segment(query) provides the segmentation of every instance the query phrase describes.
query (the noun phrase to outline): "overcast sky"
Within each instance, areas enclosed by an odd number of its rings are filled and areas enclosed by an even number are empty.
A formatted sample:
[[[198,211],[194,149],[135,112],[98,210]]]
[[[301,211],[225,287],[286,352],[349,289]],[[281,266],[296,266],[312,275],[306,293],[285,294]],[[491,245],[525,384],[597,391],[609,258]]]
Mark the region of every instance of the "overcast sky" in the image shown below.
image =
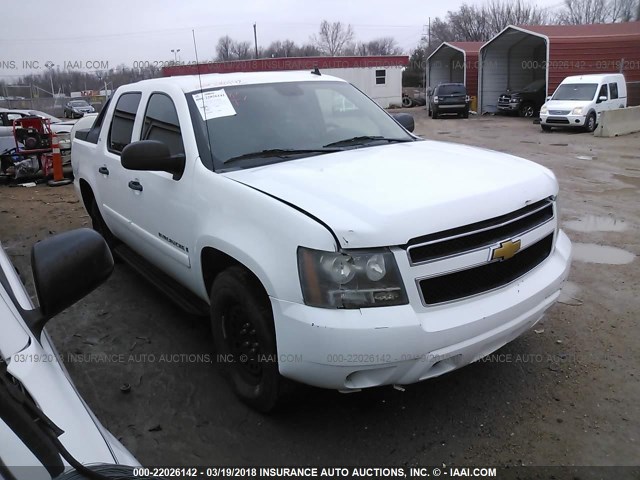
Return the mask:
[[[108,66],[113,68],[123,63],[131,67],[138,62],[159,62],[172,60],[174,56],[170,49],[179,50],[178,57],[181,61],[195,61],[192,28],[195,32],[200,61],[213,59],[218,38],[226,34],[235,39],[253,42],[253,22],[257,23],[259,46],[266,47],[274,40],[290,39],[300,44],[308,41],[323,19],[351,24],[358,40],[366,41],[380,36],[393,36],[404,51],[411,52],[426,31],[427,18],[444,17],[448,10],[456,10],[465,0],[396,0],[392,1],[338,0],[318,0],[314,1],[274,0],[217,1],[209,0],[106,0],[102,2],[62,0],[32,0],[27,3],[12,1],[2,3],[4,23],[0,33],[0,79],[10,81],[29,69],[44,70],[47,61],[62,69],[98,70]],[[554,9],[562,0],[536,0],[535,5]],[[481,4],[483,0],[466,0],[470,4]]]

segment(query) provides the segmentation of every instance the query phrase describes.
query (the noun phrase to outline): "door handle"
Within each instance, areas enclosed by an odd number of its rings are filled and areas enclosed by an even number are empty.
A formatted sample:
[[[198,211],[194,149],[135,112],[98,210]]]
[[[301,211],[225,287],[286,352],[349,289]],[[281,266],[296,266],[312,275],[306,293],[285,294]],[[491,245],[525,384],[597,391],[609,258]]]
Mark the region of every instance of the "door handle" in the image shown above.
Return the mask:
[[[100,167],[98,170],[100,174],[109,175],[109,171],[108,168],[103,166],[104,167]]]
[[[143,190],[143,186],[137,181],[129,181],[128,185],[130,189],[142,192]]]

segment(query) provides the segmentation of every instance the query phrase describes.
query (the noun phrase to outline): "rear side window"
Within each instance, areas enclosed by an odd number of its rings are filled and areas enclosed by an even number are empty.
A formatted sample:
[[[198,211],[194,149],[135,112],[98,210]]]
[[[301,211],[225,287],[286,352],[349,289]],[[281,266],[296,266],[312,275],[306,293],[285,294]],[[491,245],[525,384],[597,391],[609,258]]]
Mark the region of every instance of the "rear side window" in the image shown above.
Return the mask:
[[[133,128],[137,111],[141,98],[141,93],[125,93],[118,99],[113,116],[109,133],[108,145],[111,152],[119,154],[131,141]]]
[[[615,83],[609,83],[610,99],[617,99],[618,97],[618,88],[617,83],[613,82]]]
[[[105,117],[109,107],[111,99],[109,98],[102,108],[95,121],[93,125],[87,134],[86,141],[92,143],[97,144],[99,136],[100,131]],[[78,136],[78,134],[75,135]]]
[[[171,155],[184,154],[184,149],[178,117],[173,101],[167,95],[159,93],[154,93],[150,97],[144,119],[143,130],[141,140],[156,140],[166,144],[169,148]]]

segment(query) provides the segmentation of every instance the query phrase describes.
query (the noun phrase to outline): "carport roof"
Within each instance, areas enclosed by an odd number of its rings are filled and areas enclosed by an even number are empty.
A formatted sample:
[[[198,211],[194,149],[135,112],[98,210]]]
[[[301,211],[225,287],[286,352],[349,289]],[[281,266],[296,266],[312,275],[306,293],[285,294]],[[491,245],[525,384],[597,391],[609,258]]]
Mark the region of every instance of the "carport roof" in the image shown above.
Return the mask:
[[[439,50],[446,46],[465,53],[468,54],[478,53],[482,45],[484,45],[484,42],[443,42],[429,55],[428,59],[435,55]]]
[[[616,36],[640,36],[640,22],[623,22],[625,23],[603,24],[579,25],[539,25],[535,26],[527,25],[517,26],[516,28],[527,31],[540,34],[552,38],[569,38],[576,37],[583,38],[587,37]]]

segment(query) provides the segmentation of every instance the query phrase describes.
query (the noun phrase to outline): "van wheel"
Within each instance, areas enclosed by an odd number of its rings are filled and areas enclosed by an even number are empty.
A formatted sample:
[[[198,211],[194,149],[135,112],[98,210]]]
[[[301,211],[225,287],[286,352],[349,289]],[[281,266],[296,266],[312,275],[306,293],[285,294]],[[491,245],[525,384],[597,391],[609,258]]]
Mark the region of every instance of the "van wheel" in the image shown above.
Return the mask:
[[[591,112],[588,116],[586,121],[585,124],[585,130],[588,132],[592,132],[595,130],[596,126],[596,117],[595,113]]]
[[[551,132],[551,127],[547,125],[543,124],[541,124],[541,129],[545,132]]]
[[[223,359],[223,370],[235,393],[244,403],[262,412],[268,412],[275,408],[280,398],[282,380],[278,368],[275,330],[272,313],[268,298],[263,294],[252,275],[244,267],[233,266],[219,274],[213,283],[210,294],[212,331],[216,351]]]
[[[533,117],[535,113],[535,110],[533,104],[529,103],[525,103],[520,107],[519,112],[520,117],[529,118]]]

